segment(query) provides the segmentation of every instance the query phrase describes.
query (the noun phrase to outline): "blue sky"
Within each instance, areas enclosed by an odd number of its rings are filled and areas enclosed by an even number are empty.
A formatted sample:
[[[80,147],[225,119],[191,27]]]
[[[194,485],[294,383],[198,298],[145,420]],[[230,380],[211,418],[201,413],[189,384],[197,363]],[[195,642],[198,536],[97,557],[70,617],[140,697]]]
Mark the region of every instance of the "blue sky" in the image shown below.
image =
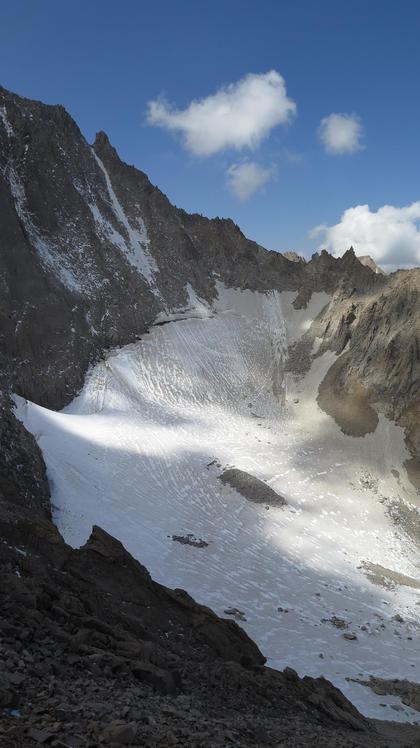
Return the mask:
[[[322,242],[337,254],[340,244],[355,237],[360,253],[377,243],[376,260],[411,264],[420,260],[419,145],[420,119],[420,4],[407,0],[331,1],[283,0],[191,2],[187,0],[147,2],[141,0],[52,2],[48,0],[1,0],[0,63],[2,85],[28,97],[64,104],[90,142],[97,131],[104,128],[123,159],[141,168],[178,206],[207,215],[231,216],[248,236],[271,249],[302,251],[309,255]],[[289,100],[296,105],[296,114],[268,129],[255,147],[228,144],[210,155],[197,154],[185,145],[185,133],[147,123],[148,103],[162,96],[178,111],[187,110],[192,100],[205,98],[251,74],[263,76],[273,69],[283,78]],[[321,121],[333,113],[356,115],[364,135],[358,136],[352,152],[329,152],[318,134]],[[228,188],[229,173],[246,163],[256,164],[269,181],[244,201]],[[340,221],[344,211],[368,203],[371,209],[352,212]],[[307,233],[319,224],[328,227],[311,239]],[[166,104],[165,117],[169,121],[174,112]],[[394,212],[376,212],[387,204]],[[390,235],[398,237],[390,247]]]

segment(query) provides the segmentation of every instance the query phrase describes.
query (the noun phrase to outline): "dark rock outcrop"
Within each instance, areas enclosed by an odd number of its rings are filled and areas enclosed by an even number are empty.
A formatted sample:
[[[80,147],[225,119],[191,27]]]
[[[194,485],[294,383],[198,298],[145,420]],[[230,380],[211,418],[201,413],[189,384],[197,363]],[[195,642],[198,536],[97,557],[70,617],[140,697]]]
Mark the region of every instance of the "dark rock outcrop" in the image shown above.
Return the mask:
[[[253,503],[276,507],[281,507],[287,504],[286,499],[275,491],[263,481],[245,471],[234,468],[223,471],[219,477],[222,483],[229,485],[249,501]]]

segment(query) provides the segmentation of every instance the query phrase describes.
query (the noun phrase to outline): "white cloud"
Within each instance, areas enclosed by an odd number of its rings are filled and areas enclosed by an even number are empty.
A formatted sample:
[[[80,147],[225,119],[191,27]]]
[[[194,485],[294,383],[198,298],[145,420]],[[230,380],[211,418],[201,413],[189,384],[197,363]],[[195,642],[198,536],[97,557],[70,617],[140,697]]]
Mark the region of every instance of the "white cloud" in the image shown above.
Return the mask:
[[[361,139],[363,135],[363,129],[360,118],[354,114],[343,114],[333,113],[321,120],[319,131],[319,136],[321,141],[324,145],[327,152],[331,154],[338,155],[352,153],[362,149]]]
[[[151,100],[148,105],[148,123],[174,131],[182,133],[184,146],[195,155],[209,156],[227,148],[239,150],[245,148],[255,148],[270,132],[277,125],[287,123],[296,112],[296,104],[287,96],[284,78],[277,71],[272,70],[264,74],[249,74],[237,82],[220,89],[214,94],[199,100],[193,100],[185,110],[174,109],[162,99]]]
[[[239,200],[244,201],[248,199],[273,176],[273,170],[262,166],[255,162],[246,162],[238,164],[233,164],[227,171],[227,185],[229,189]]]
[[[397,268],[408,267],[420,264],[420,200],[408,206],[400,208],[388,205],[383,206],[375,212],[370,210],[368,205],[359,205],[348,209],[342,214],[340,222],[332,226],[321,225],[313,229],[310,233],[311,238],[322,235],[323,239],[319,248],[325,248],[335,256],[339,256],[352,245],[358,255],[370,255],[385,271],[391,271]]]

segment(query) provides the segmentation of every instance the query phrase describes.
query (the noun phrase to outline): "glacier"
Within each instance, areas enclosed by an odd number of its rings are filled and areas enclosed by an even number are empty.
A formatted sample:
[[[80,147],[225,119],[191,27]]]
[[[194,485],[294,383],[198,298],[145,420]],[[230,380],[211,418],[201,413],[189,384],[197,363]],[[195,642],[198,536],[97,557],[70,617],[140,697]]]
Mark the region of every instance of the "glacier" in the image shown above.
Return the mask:
[[[258,644],[272,668],[294,667],[300,675],[327,676],[367,716],[414,722],[420,715],[393,696],[378,696],[355,681],[370,677],[420,679],[418,609],[420,589],[402,585],[379,587],[366,577],[365,563],[379,564],[415,579],[417,572],[416,552],[398,532],[382,500],[410,489],[401,483],[407,453],[402,429],[380,415],[377,431],[362,438],[347,437],[316,404],[318,386],[336,357],[330,352],[314,358],[308,374],[295,378],[286,371],[287,344],[298,341],[330,298],[324,293],[314,293],[307,309],[295,310],[292,304],[295,294],[228,289],[218,282],[218,297],[209,305],[188,288],[189,308],[163,313],[138,342],[110,352],[88,373],[83,389],[68,407],[57,413],[16,396],[16,413],[38,442],[46,462],[56,524],[67,542],[76,547],[85,542],[94,523],[116,536],[147,567],[156,580],[170,587],[180,587],[224,617],[232,615]],[[280,508],[253,504],[219,479],[223,470],[236,467],[264,481],[288,501]],[[173,536],[193,539],[193,544],[175,542]],[[346,624],[345,630],[332,623],[338,619]],[[353,640],[343,638],[343,632],[356,634]]]

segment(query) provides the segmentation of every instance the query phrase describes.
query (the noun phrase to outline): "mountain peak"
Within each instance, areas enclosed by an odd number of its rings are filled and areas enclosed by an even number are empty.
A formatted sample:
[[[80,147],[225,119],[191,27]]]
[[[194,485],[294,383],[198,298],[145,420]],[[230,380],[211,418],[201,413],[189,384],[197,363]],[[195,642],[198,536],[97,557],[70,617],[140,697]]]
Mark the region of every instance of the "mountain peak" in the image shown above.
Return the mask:
[[[356,258],[356,254],[354,249],[352,245],[348,250],[346,250],[342,256],[342,260],[349,262],[353,262]]]
[[[94,152],[101,157],[101,156],[106,155],[119,158],[116,149],[112,145],[107,134],[101,130],[96,135],[93,145]]]

